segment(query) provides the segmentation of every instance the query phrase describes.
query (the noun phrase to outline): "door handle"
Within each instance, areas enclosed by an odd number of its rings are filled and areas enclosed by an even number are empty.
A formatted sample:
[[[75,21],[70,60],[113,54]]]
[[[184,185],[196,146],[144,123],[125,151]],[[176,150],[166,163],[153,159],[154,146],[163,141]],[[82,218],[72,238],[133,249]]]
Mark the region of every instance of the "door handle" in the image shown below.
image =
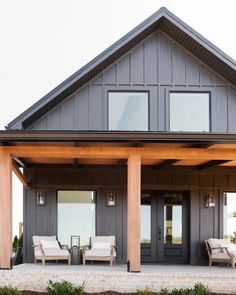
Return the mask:
[[[159,235],[158,239],[161,240],[162,232],[162,227],[160,226],[158,226],[158,235]]]

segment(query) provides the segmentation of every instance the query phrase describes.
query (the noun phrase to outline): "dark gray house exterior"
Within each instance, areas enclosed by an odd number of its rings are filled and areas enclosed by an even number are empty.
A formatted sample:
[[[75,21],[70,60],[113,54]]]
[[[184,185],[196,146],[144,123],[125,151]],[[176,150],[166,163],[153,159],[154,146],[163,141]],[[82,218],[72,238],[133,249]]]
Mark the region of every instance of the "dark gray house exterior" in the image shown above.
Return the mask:
[[[204,245],[204,240],[212,237],[229,239],[235,243],[236,216],[236,65],[234,61],[165,8],[162,8],[69,78],[10,123],[5,131],[0,132],[1,152],[8,151],[15,162],[14,166],[23,166],[25,183],[24,196],[24,262],[33,262],[32,235],[56,235],[64,242],[68,242],[71,235],[81,235],[81,244],[86,245],[91,235],[115,235],[118,249],[118,263],[131,263],[131,271],[140,271],[140,263],[172,263],[207,264],[207,256]],[[39,195],[44,195],[45,203],[40,206]]]

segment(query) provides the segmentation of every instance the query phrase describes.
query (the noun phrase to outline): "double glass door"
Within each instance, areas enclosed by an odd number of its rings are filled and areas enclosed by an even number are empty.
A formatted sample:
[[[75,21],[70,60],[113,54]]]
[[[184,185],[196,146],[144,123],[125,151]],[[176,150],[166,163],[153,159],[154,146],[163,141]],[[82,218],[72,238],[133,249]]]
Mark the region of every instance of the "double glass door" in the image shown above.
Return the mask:
[[[141,262],[146,263],[188,263],[189,258],[188,239],[189,228],[188,207],[188,193],[183,191],[143,191],[141,198]]]

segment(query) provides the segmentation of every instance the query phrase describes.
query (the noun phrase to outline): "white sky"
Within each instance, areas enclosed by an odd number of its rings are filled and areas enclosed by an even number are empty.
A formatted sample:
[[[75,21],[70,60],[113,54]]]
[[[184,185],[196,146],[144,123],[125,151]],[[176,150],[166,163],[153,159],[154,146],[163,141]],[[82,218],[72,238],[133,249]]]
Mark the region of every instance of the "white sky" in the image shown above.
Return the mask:
[[[1,43],[0,50],[0,129],[4,129],[5,125],[57,85],[106,48],[161,7],[165,6],[180,18],[230,56],[236,60],[236,43],[235,39],[236,33],[236,0],[230,0],[221,1],[205,0],[192,1],[186,0],[147,0],[143,1],[132,0],[21,0],[0,0],[0,39]],[[14,199],[15,208],[19,208],[21,191],[17,187]],[[21,214],[14,212],[16,223],[21,218]],[[18,231],[15,225],[14,232]]]

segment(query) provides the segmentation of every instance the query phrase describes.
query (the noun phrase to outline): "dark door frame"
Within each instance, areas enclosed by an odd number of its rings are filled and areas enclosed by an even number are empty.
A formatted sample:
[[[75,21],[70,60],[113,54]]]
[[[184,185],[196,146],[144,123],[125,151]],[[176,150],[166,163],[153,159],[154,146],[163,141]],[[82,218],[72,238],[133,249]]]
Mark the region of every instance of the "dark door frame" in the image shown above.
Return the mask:
[[[190,264],[190,239],[191,235],[190,220],[190,210],[191,190],[171,189],[148,189],[150,190],[143,189],[141,194],[150,194],[151,198],[151,243],[147,244],[141,244],[141,263],[175,263]],[[164,230],[164,194],[168,193],[183,193],[183,212],[182,216],[183,234],[183,247],[182,251],[186,253],[183,258],[172,257],[170,258],[165,257],[164,235],[163,228]],[[173,245],[173,249],[179,247]],[[163,197],[158,197],[158,195],[163,195]],[[162,220],[162,224],[160,224],[160,220]],[[161,229],[157,227],[161,225]],[[159,235],[159,230],[161,232]]]

